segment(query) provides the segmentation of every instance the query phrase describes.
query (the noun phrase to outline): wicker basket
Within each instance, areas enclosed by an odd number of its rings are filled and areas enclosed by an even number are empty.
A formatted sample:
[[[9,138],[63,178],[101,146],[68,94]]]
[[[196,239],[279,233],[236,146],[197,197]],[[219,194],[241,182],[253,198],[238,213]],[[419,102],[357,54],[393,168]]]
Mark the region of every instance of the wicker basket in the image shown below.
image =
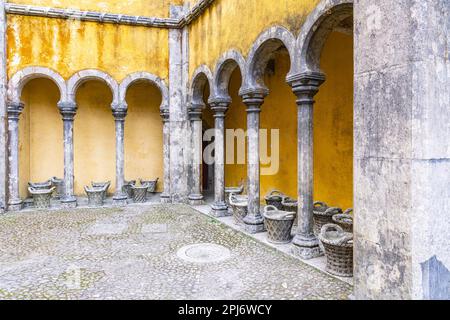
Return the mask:
[[[155,179],[157,180],[148,180],[148,181],[140,179],[141,186],[142,185],[147,185],[148,187],[148,193],[154,193],[156,191],[156,187],[159,180],[159,178]]]
[[[279,244],[283,244],[288,243],[292,240],[291,231],[295,217],[295,216],[292,212],[282,211],[278,210],[275,206],[265,206],[263,214],[265,219],[264,220],[265,227],[267,231],[268,241],[272,243]]]
[[[225,190],[225,200],[228,206],[230,207],[231,205],[229,201],[229,198],[230,194],[241,195],[244,191],[244,185],[243,183],[238,187],[226,187]]]
[[[95,188],[102,188],[104,191],[103,196],[103,200],[105,200],[107,196],[108,190],[111,184],[111,182],[109,181],[105,182],[91,182],[92,187]]]
[[[353,217],[352,212],[353,214],[353,209],[348,209],[342,214],[337,214],[332,217],[333,223],[334,223],[338,225],[346,232],[352,233],[353,231]]]
[[[137,186],[135,185],[131,186],[131,187],[133,194],[133,201],[136,203],[145,203],[147,200],[148,185],[144,184],[145,185]]]
[[[51,187],[47,189],[37,189],[30,187],[29,186],[28,190],[31,195],[32,194],[34,207],[38,209],[45,209],[50,208],[51,204],[51,199],[52,195],[55,190],[55,187]]]
[[[51,179],[52,185],[56,188],[55,197],[56,199],[60,199],[64,196],[65,192],[64,187],[65,189],[64,180],[56,177],[52,177]]]
[[[235,224],[242,224],[244,223],[243,219],[247,216],[248,212],[248,196],[242,195],[240,195],[230,194],[229,198],[229,202],[232,208],[233,214],[233,216]]]
[[[295,226],[298,225],[298,201],[292,198],[288,197],[284,197],[282,201],[282,210],[284,211],[291,212],[296,215],[295,216],[294,224]]]
[[[123,184],[122,190],[127,196],[128,199],[132,199],[133,197],[133,195],[132,186],[136,185],[136,180],[132,180],[130,181],[124,181],[124,186]]]
[[[319,235],[319,239],[324,247],[325,255],[327,259],[326,271],[334,275],[345,277],[353,277],[353,235],[350,233],[344,232],[340,226],[333,224],[327,224],[323,226]]]
[[[333,222],[332,220],[332,216],[336,214],[342,213],[342,210],[339,208],[329,208],[326,203],[320,202],[315,202],[314,205],[313,211],[314,229],[314,233],[317,237],[318,236],[320,232],[323,225],[328,224]]]
[[[282,201],[285,196],[283,193],[277,190],[274,190],[265,196],[265,199],[267,206],[275,206],[278,210],[282,210]]]
[[[91,206],[98,207],[103,205],[107,186],[101,187],[91,187],[85,186],[84,188],[88,198],[88,205]]]

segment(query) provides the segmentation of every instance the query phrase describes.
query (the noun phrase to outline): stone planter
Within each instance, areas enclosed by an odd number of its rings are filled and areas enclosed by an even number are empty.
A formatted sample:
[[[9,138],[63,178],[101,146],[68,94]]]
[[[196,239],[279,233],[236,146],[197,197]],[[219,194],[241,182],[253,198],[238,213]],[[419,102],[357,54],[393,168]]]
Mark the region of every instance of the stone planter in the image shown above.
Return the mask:
[[[333,223],[334,223],[338,225],[346,232],[353,233],[353,217],[352,212],[353,214],[353,209],[348,209],[342,214],[337,214],[332,217]]]
[[[244,195],[240,195],[230,194],[229,198],[229,202],[231,206],[234,220],[235,224],[242,224],[244,223],[243,219],[247,216],[248,212],[248,196]]]
[[[322,228],[318,237],[323,246],[325,254],[327,260],[326,271],[334,275],[345,277],[353,277],[353,234],[345,232],[340,226],[333,224],[325,224]]]
[[[295,215],[291,212],[278,210],[275,206],[265,206],[263,214],[265,227],[267,231],[268,241],[275,244],[283,244],[288,243],[292,240],[291,231],[295,217]]]
[[[63,198],[65,191],[64,180],[56,177],[52,177],[51,179],[52,185],[56,188],[55,197],[56,199],[60,199]]]
[[[105,200],[107,196],[108,190],[111,184],[111,182],[109,181],[105,182],[91,182],[92,188],[102,188],[104,191],[103,196],[103,200]]]
[[[91,206],[98,207],[103,205],[104,203],[105,196],[106,190],[108,186],[106,185],[103,187],[89,187],[85,186],[85,191],[87,195],[88,199],[88,205]]]
[[[315,236],[318,236],[323,225],[332,223],[332,216],[336,214],[342,213],[342,210],[339,208],[330,208],[326,203],[320,202],[315,202],[314,204],[313,213],[314,227],[313,227]]]
[[[51,198],[54,191],[55,191],[55,187],[51,187],[47,189],[37,189],[30,187],[29,186],[28,190],[31,195],[32,194],[34,207],[38,209],[46,209],[50,208],[51,204]]]
[[[140,179],[141,186],[142,185],[147,185],[148,187],[148,193],[154,193],[156,190],[157,184],[159,180],[159,178],[155,179],[157,180],[150,180],[148,181]]]
[[[133,197],[133,195],[132,186],[136,185],[136,180],[133,180],[129,181],[125,181],[123,186],[122,191],[126,194],[128,199],[132,199]]]
[[[144,184],[145,185],[138,186],[134,185],[130,188],[132,188],[133,195],[133,199],[135,203],[145,203],[147,200],[148,186]]]
[[[282,210],[284,211],[291,212],[295,215],[294,226],[297,226],[298,224],[298,201],[289,197],[284,197],[282,201]]]
[[[242,186],[236,187],[226,187],[225,190],[225,202],[227,203],[228,207],[231,207],[231,205],[229,201],[230,194],[241,195],[244,191],[244,184],[240,185]]]
[[[285,196],[283,193],[277,190],[274,190],[265,196],[265,199],[267,206],[275,206],[278,210],[282,210],[282,201]]]

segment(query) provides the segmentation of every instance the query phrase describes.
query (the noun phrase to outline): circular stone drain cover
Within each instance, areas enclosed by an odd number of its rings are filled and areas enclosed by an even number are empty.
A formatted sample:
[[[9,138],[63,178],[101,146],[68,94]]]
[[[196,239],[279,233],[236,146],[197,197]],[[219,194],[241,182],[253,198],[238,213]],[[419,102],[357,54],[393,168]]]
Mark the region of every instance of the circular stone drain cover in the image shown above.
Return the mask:
[[[223,246],[211,243],[200,243],[183,247],[177,251],[177,256],[182,259],[189,262],[200,263],[209,263],[218,262],[226,260],[231,257],[231,251],[227,248]]]

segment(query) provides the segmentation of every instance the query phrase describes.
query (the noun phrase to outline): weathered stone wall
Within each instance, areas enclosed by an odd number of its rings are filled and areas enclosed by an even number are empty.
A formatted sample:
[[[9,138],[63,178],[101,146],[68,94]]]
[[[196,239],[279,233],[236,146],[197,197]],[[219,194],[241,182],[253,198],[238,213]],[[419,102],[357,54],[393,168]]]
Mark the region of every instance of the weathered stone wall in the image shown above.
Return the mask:
[[[7,67],[6,52],[6,16],[4,10],[4,5],[5,1],[1,0],[0,3],[0,213],[2,213],[5,207],[6,201],[6,192],[7,188],[6,185],[7,175],[6,171],[7,151],[7,147],[6,142],[7,138],[6,117],[6,106],[7,84],[7,80],[6,71]]]
[[[355,161],[354,166],[355,180],[355,298],[407,299],[412,298],[450,298],[449,276],[450,260],[449,250],[450,246],[450,216],[448,212],[450,197],[450,115],[449,15],[450,1],[429,1],[417,0],[399,1],[381,0],[376,3],[366,0],[357,0],[355,4],[355,106]]]

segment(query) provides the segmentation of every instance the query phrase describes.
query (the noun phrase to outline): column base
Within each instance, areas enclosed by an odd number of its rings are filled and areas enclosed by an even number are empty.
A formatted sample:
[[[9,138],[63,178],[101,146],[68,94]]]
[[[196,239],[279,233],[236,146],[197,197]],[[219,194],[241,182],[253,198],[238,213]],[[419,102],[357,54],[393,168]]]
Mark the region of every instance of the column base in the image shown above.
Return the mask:
[[[194,206],[196,205],[200,205],[204,204],[203,197],[203,195],[199,194],[191,194],[193,195],[189,195],[188,200],[189,198],[189,204]]]
[[[67,197],[62,199],[61,202],[61,206],[62,208],[66,208],[70,209],[71,208],[76,208],[77,206],[77,199],[75,197],[71,196],[72,197]]]
[[[171,199],[170,194],[164,193],[163,192],[160,196],[160,202],[164,204],[168,204],[171,203]]]
[[[293,240],[293,245],[291,251],[294,255],[300,258],[305,260],[309,260],[318,257],[323,256],[323,252],[320,246],[320,241],[313,235],[303,236],[305,235],[296,235]]]
[[[113,195],[113,206],[120,207],[126,206],[128,204],[127,201],[127,195],[123,194]]]
[[[224,202],[218,202],[211,205],[211,215],[215,217],[221,217],[230,216],[230,215],[227,204]]]
[[[258,233],[265,232],[265,228],[264,221],[263,217],[260,215],[256,216],[252,215],[247,215],[243,220],[245,224],[245,231],[249,233],[254,234]]]
[[[23,209],[23,201],[20,199],[13,199],[8,202],[8,211],[13,211],[11,212],[19,211]]]

